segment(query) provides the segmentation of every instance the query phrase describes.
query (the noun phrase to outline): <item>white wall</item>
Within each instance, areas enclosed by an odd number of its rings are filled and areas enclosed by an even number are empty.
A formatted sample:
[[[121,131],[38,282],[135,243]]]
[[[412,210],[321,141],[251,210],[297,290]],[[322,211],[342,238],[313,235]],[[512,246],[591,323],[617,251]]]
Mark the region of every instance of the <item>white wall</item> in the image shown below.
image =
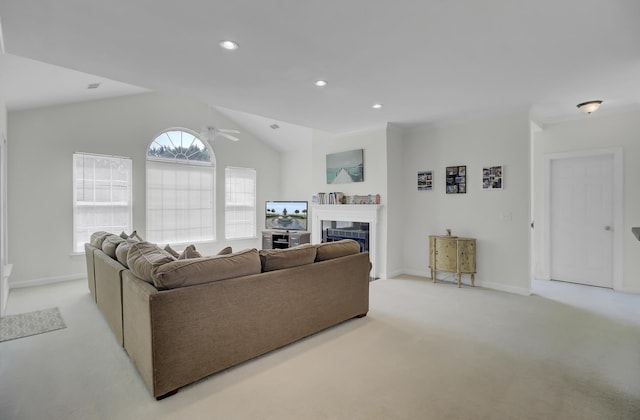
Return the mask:
[[[308,201],[310,205],[313,194],[312,181],[312,172],[310,168],[312,160],[312,152],[311,145],[308,147],[289,152],[281,155],[280,177],[282,188],[282,197],[271,197],[270,200],[297,200]]]
[[[403,189],[404,196],[405,272],[428,277],[428,235],[445,234],[448,227],[455,236],[473,237],[477,239],[477,269],[476,282],[483,286],[523,294],[530,294],[529,256],[530,242],[529,226],[530,222],[530,171],[530,135],[528,112],[518,112],[513,115],[472,123],[444,126],[421,126],[405,134]],[[467,194],[445,194],[445,174],[446,166],[467,165]],[[482,167],[504,165],[504,190],[482,190]],[[417,191],[417,171],[433,170],[434,186],[432,191]]]
[[[380,194],[382,207],[379,213],[378,223],[377,254],[376,268],[378,276],[383,278],[387,277],[387,207],[388,203],[387,184],[387,131],[386,127],[364,131],[337,135],[317,130],[313,131],[312,148],[312,187],[311,194],[340,191],[348,195]],[[355,149],[364,149],[364,182],[343,184],[326,184],[326,154],[346,151]]]
[[[15,112],[10,112],[8,116],[10,161],[9,166],[9,257],[13,265],[11,286],[33,284],[84,276],[86,271],[84,256],[72,256],[72,152],[85,152],[126,156],[133,158],[133,228],[145,233],[145,155],[148,146],[158,133],[170,127],[183,127],[198,131],[206,124],[241,129],[206,105],[176,97],[150,93],[119,98]],[[205,255],[214,253],[229,244],[235,249],[260,246],[258,239],[224,242],[224,166],[254,167],[258,171],[258,231],[264,226],[259,203],[280,195],[279,154],[259,140],[244,132],[240,142],[232,142],[219,137],[213,144],[216,158],[216,230],[217,242],[197,246]]]
[[[640,107],[607,114],[603,113],[590,115],[577,120],[547,126],[533,135],[534,161],[534,216],[535,224],[533,254],[534,273],[536,277],[543,278],[545,274],[543,240],[543,233],[545,228],[544,211],[545,201],[544,174],[544,154],[616,147],[623,147],[624,184],[623,259],[623,279],[621,291],[640,293],[640,244],[631,233],[631,227],[640,225],[640,190],[636,182],[640,177],[640,124]]]
[[[7,217],[6,210],[7,176],[7,149],[5,140],[7,136],[7,113],[4,100],[0,97],[0,316],[4,314],[9,293],[8,280],[8,253],[7,246],[8,236],[6,218]]]

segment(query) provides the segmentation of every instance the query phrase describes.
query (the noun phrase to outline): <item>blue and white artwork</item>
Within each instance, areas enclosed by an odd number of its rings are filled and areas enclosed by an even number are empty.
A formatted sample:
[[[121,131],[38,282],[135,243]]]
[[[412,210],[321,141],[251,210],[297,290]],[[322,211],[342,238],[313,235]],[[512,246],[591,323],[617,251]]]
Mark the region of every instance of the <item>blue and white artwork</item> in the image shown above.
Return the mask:
[[[326,166],[327,184],[338,184],[358,182],[364,182],[363,169],[363,148],[354,150],[326,155]]]

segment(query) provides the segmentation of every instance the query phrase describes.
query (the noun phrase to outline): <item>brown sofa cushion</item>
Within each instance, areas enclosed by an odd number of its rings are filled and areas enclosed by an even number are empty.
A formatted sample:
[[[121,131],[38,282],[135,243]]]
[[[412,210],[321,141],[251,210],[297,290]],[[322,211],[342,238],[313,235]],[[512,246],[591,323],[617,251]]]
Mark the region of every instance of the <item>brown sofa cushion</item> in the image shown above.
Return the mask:
[[[116,257],[117,261],[125,267],[129,268],[127,260],[129,250],[133,244],[139,243],[139,241],[134,239],[127,239],[120,243],[119,243],[116,249]]]
[[[110,257],[116,259],[116,250],[119,244],[126,241],[120,237],[114,234],[112,234],[105,237],[102,243],[102,251]]]
[[[360,251],[360,246],[358,242],[351,239],[344,239],[339,241],[324,243],[317,245],[317,249],[315,261],[323,261],[359,253]]]
[[[127,264],[132,273],[141,279],[153,284],[153,269],[176,260],[173,256],[156,245],[148,242],[137,242],[132,244],[127,255]]]
[[[196,250],[196,248],[194,244],[187,246],[179,256],[178,259],[180,260],[194,258],[199,258],[203,256]]]
[[[277,270],[305,265],[313,263],[316,258],[316,249],[315,245],[305,244],[293,248],[283,249],[261,250],[260,255],[262,270],[264,272]]]
[[[99,231],[97,232],[96,232],[91,235],[89,243],[93,246],[101,249],[103,241],[107,236],[112,235],[111,233],[104,231]]]
[[[260,258],[256,249],[250,249],[231,254],[179,260],[156,266],[153,271],[153,277],[154,285],[159,289],[170,289],[194,285],[260,273],[261,269]]]

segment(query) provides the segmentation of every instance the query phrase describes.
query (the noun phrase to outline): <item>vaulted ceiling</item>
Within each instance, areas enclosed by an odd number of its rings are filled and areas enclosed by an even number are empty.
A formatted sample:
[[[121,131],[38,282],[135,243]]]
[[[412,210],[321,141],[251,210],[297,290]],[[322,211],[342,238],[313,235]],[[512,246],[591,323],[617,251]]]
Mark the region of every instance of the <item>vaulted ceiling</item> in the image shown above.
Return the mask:
[[[238,115],[249,114],[305,127],[339,133],[381,126],[388,122],[409,126],[471,116],[482,117],[528,108],[541,123],[581,116],[575,105],[586,100],[603,99],[603,109],[640,103],[640,3],[636,0],[485,0],[395,0],[329,0],[321,2],[294,0],[259,1],[253,0],[216,1],[206,0],[159,1],[155,0],[1,0],[0,7],[3,41],[6,53],[76,71],[83,88],[88,74],[117,84],[121,92],[149,90],[186,95],[209,104],[226,108]],[[9,74],[3,65],[4,86],[16,83],[28,75]],[[221,49],[218,42],[229,38],[240,45],[234,52]],[[323,89],[313,85],[319,78],[329,82]],[[382,109],[372,109],[374,103],[383,103]]]

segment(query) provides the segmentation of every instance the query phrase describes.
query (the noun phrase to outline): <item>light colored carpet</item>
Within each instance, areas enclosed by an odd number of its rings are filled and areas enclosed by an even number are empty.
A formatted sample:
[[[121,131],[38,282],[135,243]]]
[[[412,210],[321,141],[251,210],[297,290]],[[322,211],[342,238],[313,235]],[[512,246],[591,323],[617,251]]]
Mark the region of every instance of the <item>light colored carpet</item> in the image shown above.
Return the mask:
[[[306,339],[188,386],[173,396],[157,402],[150,395],[122,348],[117,344],[82,281],[11,291],[8,310],[19,313],[47,303],[59,306],[69,327],[57,333],[37,335],[30,340],[15,340],[0,344],[0,419],[462,419],[640,419],[640,296],[618,294],[607,290],[544,282],[540,295],[526,297],[472,287],[458,288],[450,283],[432,283],[426,279],[402,275],[399,279],[372,281],[370,311],[366,318],[352,320]]]
[[[66,327],[60,313],[58,308],[50,308],[43,310],[36,311],[15,315],[8,315],[0,318],[0,342],[21,338],[61,329]]]

